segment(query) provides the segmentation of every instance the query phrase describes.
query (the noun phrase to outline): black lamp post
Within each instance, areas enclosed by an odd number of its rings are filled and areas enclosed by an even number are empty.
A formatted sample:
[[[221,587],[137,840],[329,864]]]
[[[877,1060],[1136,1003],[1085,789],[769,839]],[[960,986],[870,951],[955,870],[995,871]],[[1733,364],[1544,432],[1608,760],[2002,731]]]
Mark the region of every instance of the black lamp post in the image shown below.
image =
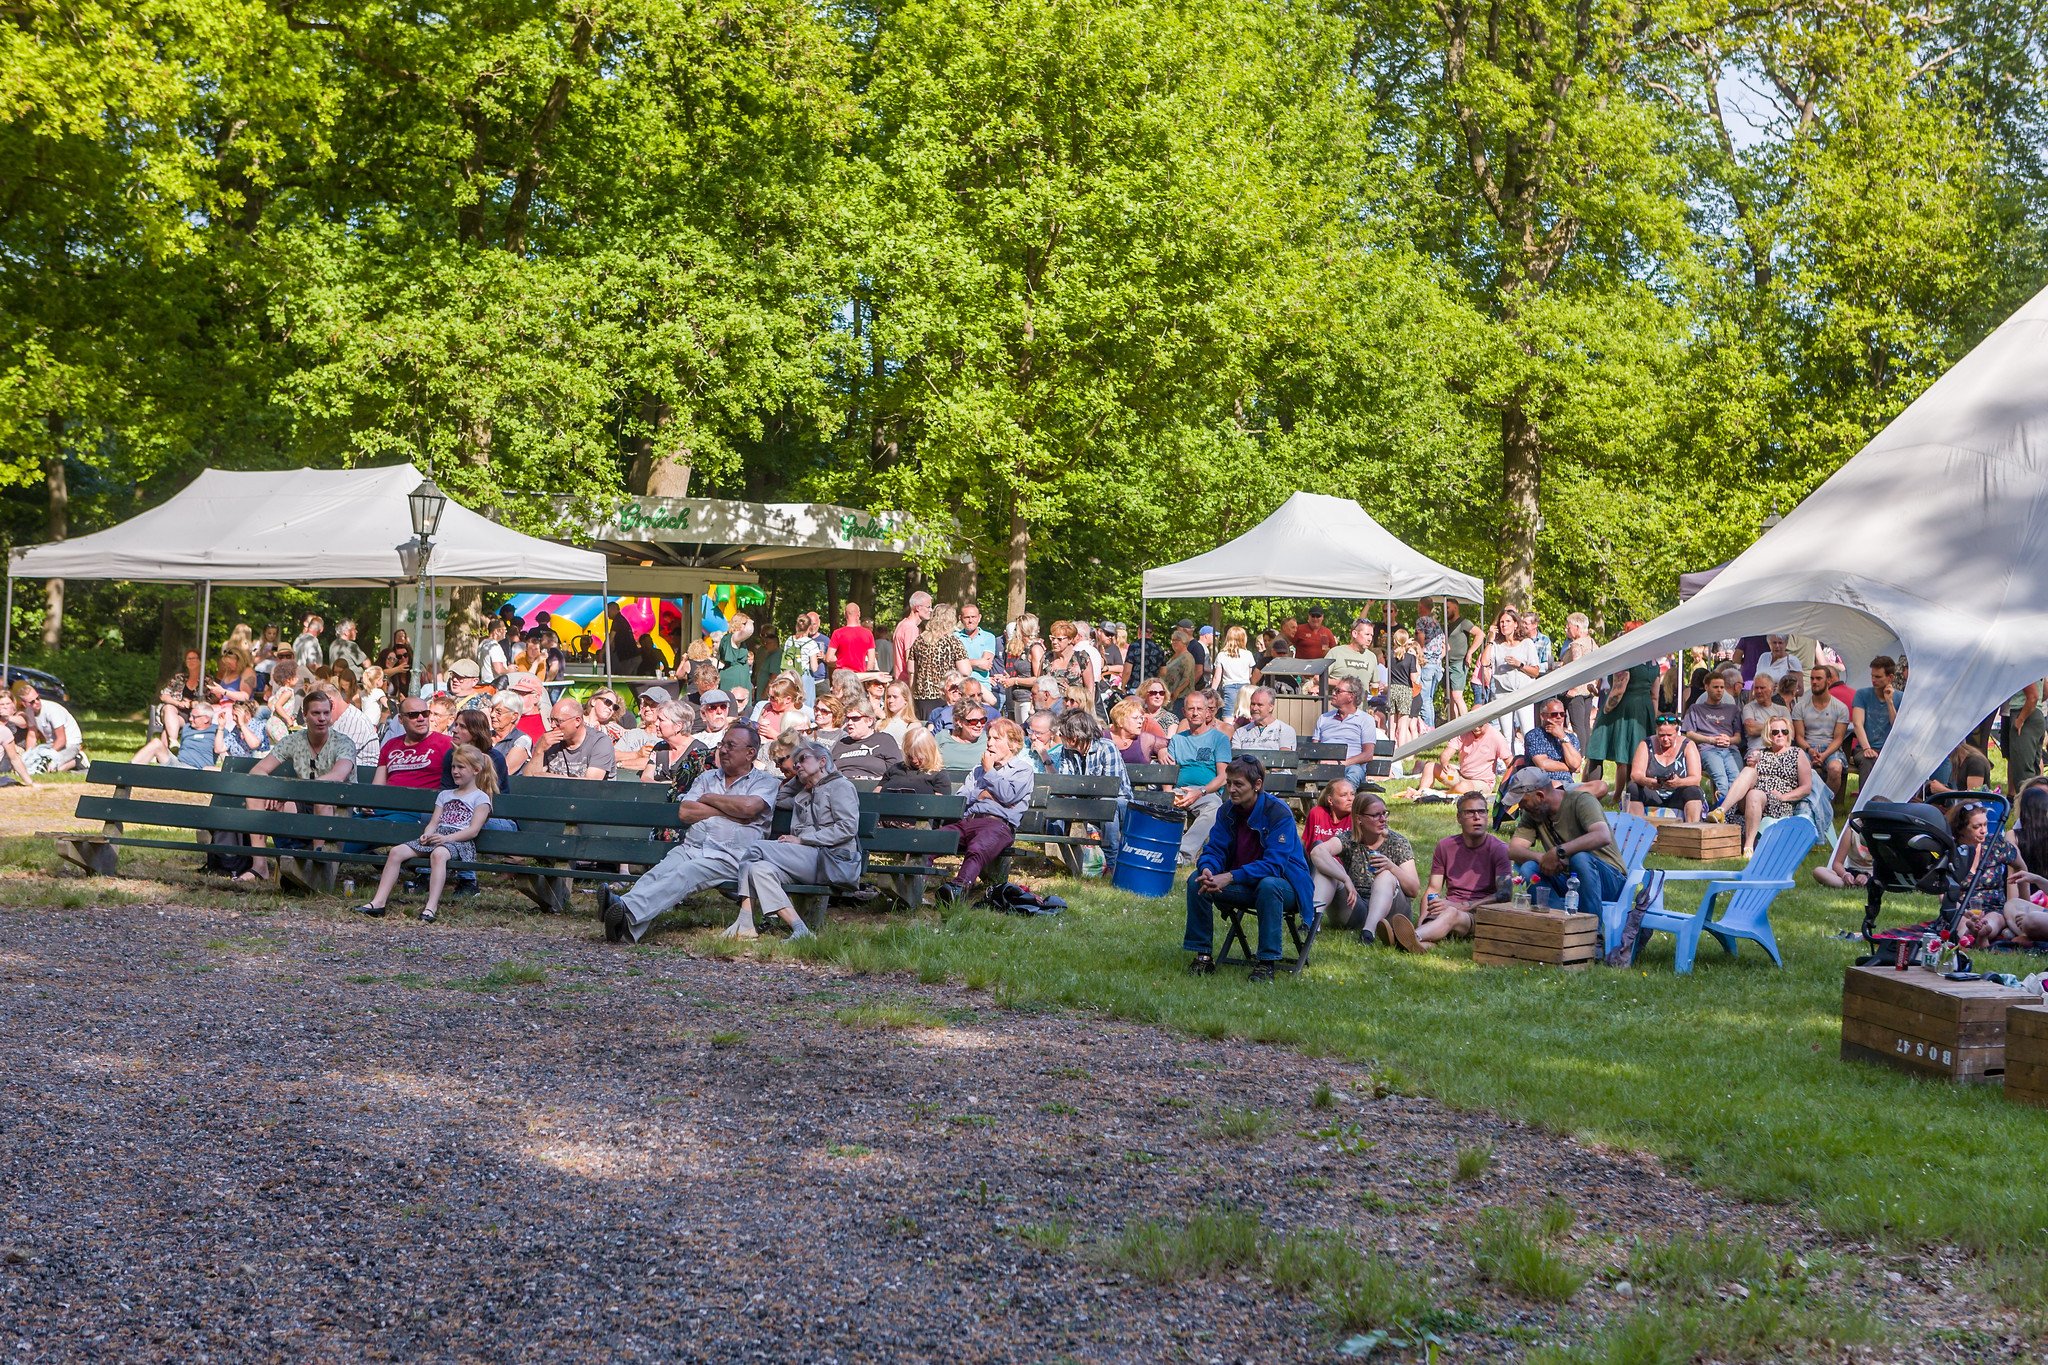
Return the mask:
[[[410,518],[415,537],[409,557],[418,582],[420,640],[418,644],[422,671],[436,659],[427,602],[426,575],[432,552],[432,538],[436,534],[448,500],[431,478],[427,478],[408,495]]]

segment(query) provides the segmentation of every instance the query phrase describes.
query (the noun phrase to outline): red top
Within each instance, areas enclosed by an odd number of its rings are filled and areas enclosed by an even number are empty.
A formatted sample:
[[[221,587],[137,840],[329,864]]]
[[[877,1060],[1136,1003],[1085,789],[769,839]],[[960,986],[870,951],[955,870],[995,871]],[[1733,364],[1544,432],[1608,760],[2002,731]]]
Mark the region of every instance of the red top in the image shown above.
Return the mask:
[[[437,791],[441,789],[443,759],[455,747],[449,735],[434,732],[424,736],[415,743],[401,735],[386,741],[379,751],[379,766],[385,770],[387,784]]]
[[[874,649],[874,636],[867,628],[860,626],[843,626],[831,632],[829,646],[836,660],[834,667],[859,672],[871,672]]]
[[[1304,841],[1306,846],[1312,848],[1321,842],[1334,837],[1343,830],[1343,824],[1327,809],[1319,805],[1309,807],[1307,825],[1307,834]]]
[[[910,661],[911,651],[922,627],[914,616],[906,615],[903,621],[898,624],[892,635],[894,648],[893,677],[898,680],[908,680],[910,676]]]
[[[538,712],[529,712],[521,715],[517,723],[518,730],[527,735],[537,746],[545,738],[546,724],[542,715]]]
[[[1292,637],[1297,657],[1304,660],[1322,659],[1336,643],[1334,635],[1326,626],[1298,625]]]

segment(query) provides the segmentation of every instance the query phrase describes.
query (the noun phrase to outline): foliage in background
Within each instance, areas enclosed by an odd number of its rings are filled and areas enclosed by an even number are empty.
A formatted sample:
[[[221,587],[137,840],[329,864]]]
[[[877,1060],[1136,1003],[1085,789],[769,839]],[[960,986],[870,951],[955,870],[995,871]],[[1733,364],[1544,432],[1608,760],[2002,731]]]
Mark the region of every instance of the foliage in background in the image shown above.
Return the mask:
[[[1518,0],[1480,12],[1462,0],[1226,0],[1155,7],[1124,0],[846,0],[828,7],[707,0],[484,0],[432,14],[369,0],[14,0],[0,29],[0,539],[14,545],[105,526],[172,493],[198,469],[427,461],[459,497],[527,530],[550,530],[549,491],[600,504],[630,489],[752,497],[828,497],[950,524],[983,565],[985,606],[1136,616],[1137,572],[1236,535],[1297,487],[1358,497],[1399,536],[1494,585],[1613,622],[1669,603],[1677,574],[1739,553],[1774,503],[1788,509],[2048,277],[2048,61],[2042,0],[1733,7],[1716,0]],[[155,590],[75,589],[66,642],[96,639],[113,617],[131,646],[175,637],[176,613]]]

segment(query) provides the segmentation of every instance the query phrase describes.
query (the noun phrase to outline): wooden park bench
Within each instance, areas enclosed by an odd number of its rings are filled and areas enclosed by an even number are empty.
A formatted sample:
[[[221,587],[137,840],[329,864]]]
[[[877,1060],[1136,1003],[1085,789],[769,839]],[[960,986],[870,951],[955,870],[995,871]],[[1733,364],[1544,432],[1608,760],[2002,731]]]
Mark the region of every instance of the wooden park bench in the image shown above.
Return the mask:
[[[1117,821],[1120,785],[1115,777],[1040,773],[1035,778],[1032,799],[1020,825],[1013,847],[1032,845],[1063,863],[1070,875],[1081,877],[1084,848],[1102,846],[1098,831],[1076,832],[1079,825],[1102,826]],[[1005,854],[998,864],[998,879],[1007,880],[1013,854]]]
[[[87,794],[79,800],[78,817],[103,821],[100,832],[51,834],[60,856],[89,873],[110,875],[118,871],[118,846],[206,852],[215,833],[324,842],[328,847],[247,849],[274,862],[280,888],[330,892],[343,865],[383,866],[389,845],[414,838],[433,805],[435,791],[356,782],[330,783],[237,772],[106,763],[95,765],[89,781],[113,787],[112,796]],[[501,873],[546,912],[562,912],[574,883],[630,881],[674,848],[655,833],[684,828],[665,784],[523,776],[494,801],[493,814],[516,821],[519,829],[481,831],[475,859],[450,862],[450,872]],[[957,853],[957,833],[939,822],[960,818],[960,798],[863,794],[861,839],[872,875],[895,883],[905,904],[920,905],[933,858]],[[334,807],[333,816],[261,810],[245,804],[268,799]],[[791,897],[822,921],[826,886],[790,885]],[[362,819],[343,812],[356,808],[401,812],[413,818],[402,821]],[[153,799],[151,794],[209,794],[212,805]],[[199,841],[160,836],[156,830],[189,830]],[[349,852],[344,844],[371,845],[379,851]],[[909,828],[883,827],[884,818],[909,822]],[[428,860],[412,857],[405,866],[425,868]]]

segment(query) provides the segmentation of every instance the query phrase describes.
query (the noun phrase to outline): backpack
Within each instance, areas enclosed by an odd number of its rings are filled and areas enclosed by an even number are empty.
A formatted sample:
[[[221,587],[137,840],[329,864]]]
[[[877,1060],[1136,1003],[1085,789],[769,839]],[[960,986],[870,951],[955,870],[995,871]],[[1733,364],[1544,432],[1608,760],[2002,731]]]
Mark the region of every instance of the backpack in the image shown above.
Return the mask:
[[[1058,914],[1067,908],[1067,904],[1061,897],[1035,892],[1020,883],[1004,882],[991,887],[976,904],[996,911],[1037,916]]]

